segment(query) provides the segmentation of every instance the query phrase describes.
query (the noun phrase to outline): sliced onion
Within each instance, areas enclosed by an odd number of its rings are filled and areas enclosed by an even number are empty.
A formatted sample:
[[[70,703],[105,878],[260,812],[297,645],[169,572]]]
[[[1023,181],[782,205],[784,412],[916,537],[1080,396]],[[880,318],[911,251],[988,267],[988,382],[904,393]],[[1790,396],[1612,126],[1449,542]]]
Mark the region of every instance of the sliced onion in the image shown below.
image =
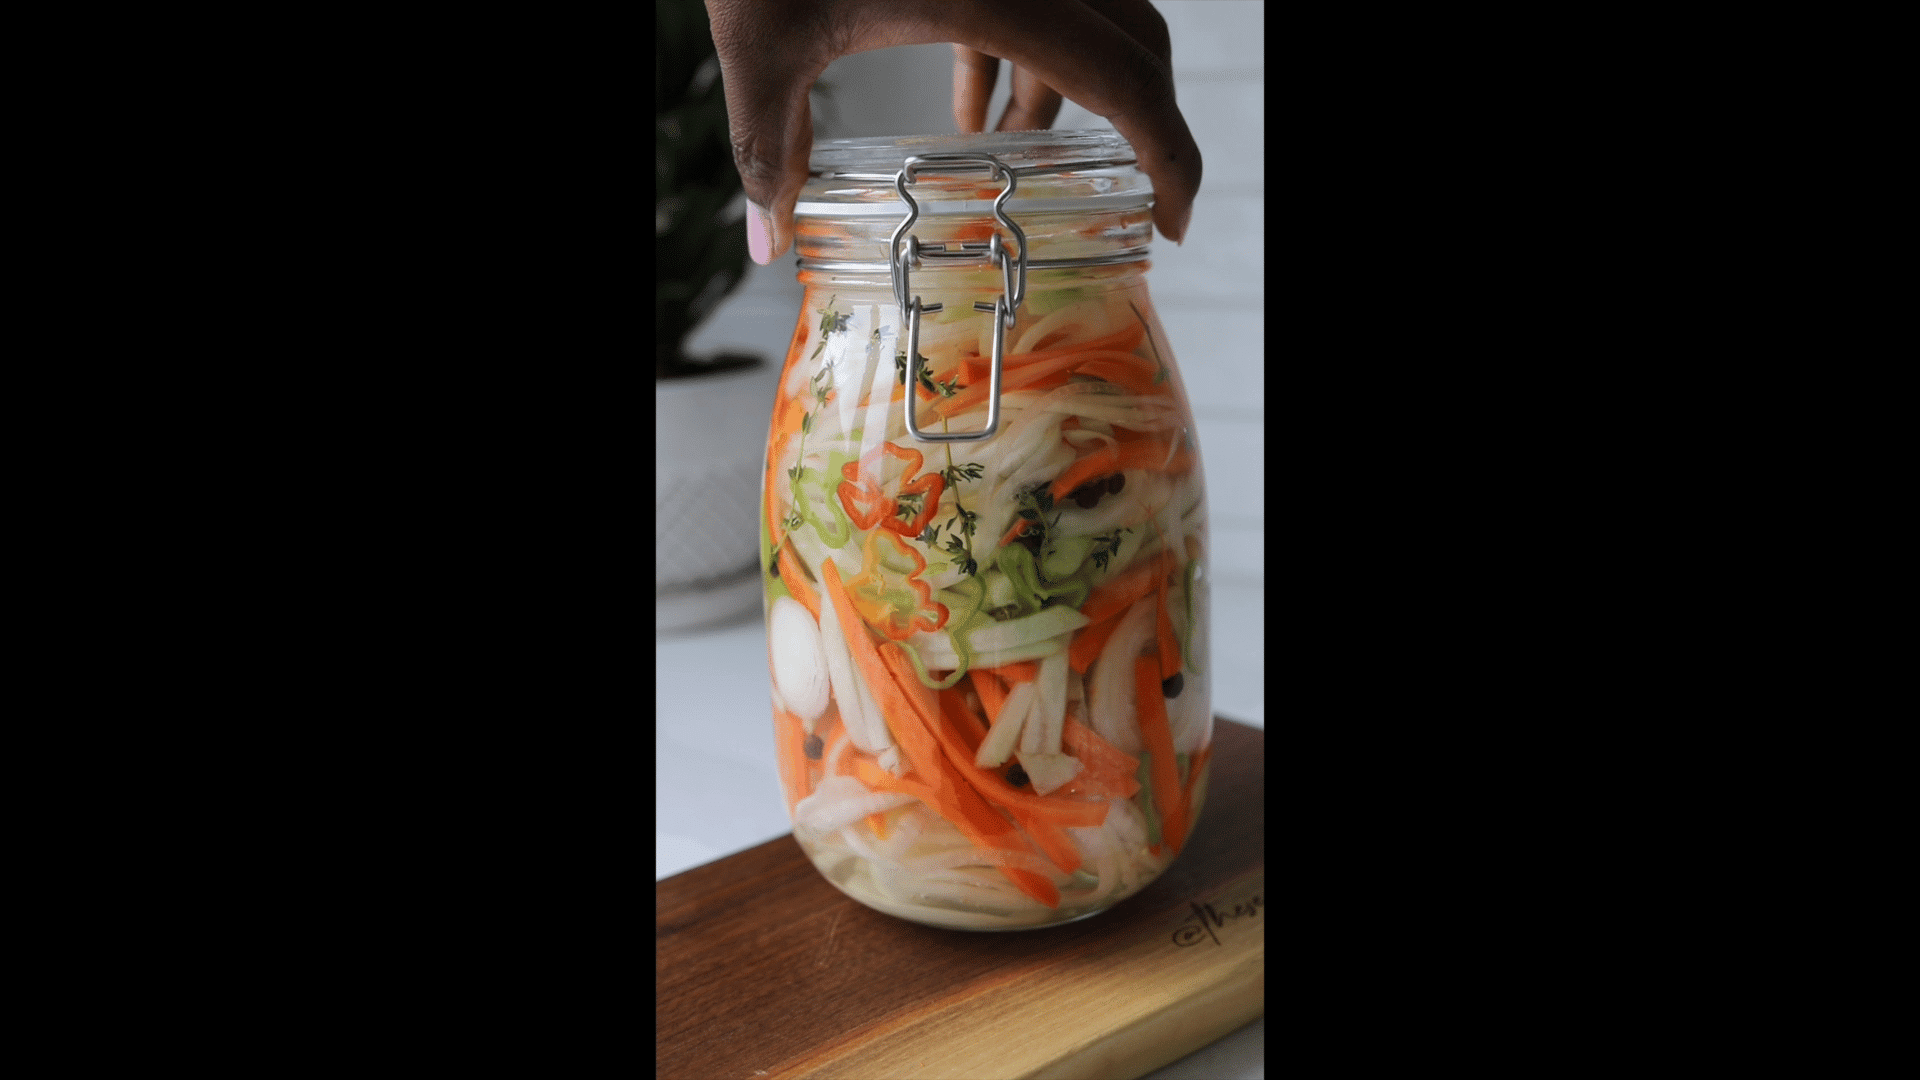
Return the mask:
[[[768,618],[769,646],[773,684],[787,707],[802,720],[809,735],[828,705],[830,689],[819,625],[804,606],[790,597],[782,596],[773,603]]]

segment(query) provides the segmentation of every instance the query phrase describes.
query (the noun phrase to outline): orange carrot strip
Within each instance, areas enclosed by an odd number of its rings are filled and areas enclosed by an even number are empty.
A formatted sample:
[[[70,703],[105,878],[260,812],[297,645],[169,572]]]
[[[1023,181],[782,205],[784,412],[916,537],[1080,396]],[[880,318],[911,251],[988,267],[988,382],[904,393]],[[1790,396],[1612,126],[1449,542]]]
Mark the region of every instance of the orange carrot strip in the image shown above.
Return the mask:
[[[1063,723],[1062,744],[1065,751],[1081,759],[1089,772],[1097,774],[1112,774],[1131,778],[1137,774],[1139,762],[1137,758],[1118,749],[1091,728],[1068,716]]]
[[[974,668],[969,675],[985,709],[989,722],[997,721],[1009,690],[991,670]]]
[[[870,828],[878,839],[885,840],[887,832],[884,814],[880,813],[875,813],[867,816],[866,820]]]
[[[1131,799],[1139,792],[1140,783],[1132,777],[1119,777],[1108,774],[1090,774],[1083,772],[1054,793],[1075,799],[1096,800],[1103,804],[1116,799]]]
[[[803,744],[805,737],[804,727],[798,716],[784,710],[776,710],[774,714],[776,732],[776,749],[781,779],[785,790],[791,816],[800,800],[811,794],[811,790]]]
[[[1058,501],[1089,480],[1121,471],[1121,448],[1115,444],[1101,444],[1095,450],[1078,458],[1059,473],[1049,489],[1053,499]]]
[[[912,782],[902,778],[894,777],[879,766],[873,759],[860,755],[856,760],[852,774],[864,784],[875,790],[895,790],[900,784]]]
[[[1079,851],[1063,828],[1037,813],[1016,809],[1011,811],[1041,852],[1063,873],[1072,874],[1084,864]]]
[[[1124,329],[1103,337],[1073,344],[1021,354],[1014,354],[1003,357],[1003,379],[1006,369],[1023,366],[1089,351],[1114,351],[1128,353],[1139,346],[1145,335],[1145,329],[1138,322],[1130,324]],[[982,362],[990,363],[990,358]]]
[[[1037,678],[1039,665],[1036,661],[1024,661],[986,669],[992,672],[1009,685],[1022,682],[1032,682]]]
[[[1177,639],[1174,633],[1170,615],[1169,590],[1165,576],[1161,576],[1157,592],[1157,628],[1156,632],[1160,669],[1169,678],[1181,671],[1181,659]]]
[[[1002,392],[1006,393],[1029,388],[1045,377],[1057,374],[1066,375],[1078,361],[1078,354],[1068,354],[1025,366],[1017,370],[1008,370],[1003,360]],[[991,387],[990,381],[982,381],[962,390],[934,407],[936,415],[953,416],[984,402]]]
[[[994,803],[1010,810],[1019,809],[1043,815],[1055,824],[1078,827],[1098,826],[1105,821],[1107,806],[1103,803],[1089,802],[1039,795],[1015,788],[996,772],[978,767],[959,736],[957,723],[951,722],[937,726],[935,733],[958,774],[972,784],[981,794]]]
[[[1075,673],[1084,675],[1104,647],[1121,620],[1116,615],[1100,622],[1083,627],[1069,645],[1069,666]]]
[[[927,695],[924,702],[894,677],[854,607],[851,596],[840,579],[836,565],[830,559],[823,561],[823,580],[834,606],[851,653],[891,732],[914,770],[928,783],[937,784],[942,774],[939,748],[921,726],[910,722],[911,718],[934,711],[932,692],[919,683],[908,667],[908,676],[913,688]]]
[[[1143,741],[1151,757],[1150,766],[1153,785],[1153,800],[1160,815],[1162,839],[1177,854],[1185,840],[1185,826],[1181,811],[1181,787],[1168,719],[1160,689],[1161,678],[1157,658],[1140,657],[1136,663],[1135,682],[1137,709]]]
[[[938,723],[939,709],[936,692],[919,681],[903,646],[889,640],[878,651],[882,665],[916,718],[927,728]],[[913,741],[922,743],[928,760],[937,764],[939,753],[936,743],[929,732],[915,732],[908,735],[897,735],[904,742]],[[899,726],[911,728],[903,720]]]
[[[939,693],[942,716],[958,724],[960,736],[967,745],[969,752],[976,752],[988,732],[988,728],[965,702],[964,696],[957,685]]]
[[[778,561],[780,577],[790,593],[809,611],[817,622],[820,617],[821,609],[817,593],[807,579],[804,571],[794,553],[790,542],[783,542],[779,549]]]
[[[980,770],[968,771],[945,754],[937,733],[943,731],[935,692],[920,683],[901,645],[892,641],[877,649],[863,627],[859,627],[860,644],[852,650],[864,666],[867,660],[859,654],[862,646],[873,658],[875,670],[867,675],[890,729],[923,781],[933,789],[937,802],[930,804],[977,846],[1024,851],[1010,823],[996,813],[975,787]],[[1058,890],[1042,876],[1002,866],[1000,870],[1026,894],[1051,907],[1058,905]],[[837,608],[839,602],[837,570],[828,569],[825,575]]]
[[[951,822],[976,848],[1015,851],[1026,851],[1009,824],[979,800],[979,794],[962,784],[939,788],[909,777],[894,777],[869,759],[862,756],[858,764],[858,779],[874,790],[909,794]],[[1030,871],[1009,867],[996,867],[1027,895],[1051,907],[1058,907],[1059,891],[1045,878]],[[967,805],[969,796],[978,806]]]
[[[1050,491],[1055,501],[1063,498],[1082,484],[1097,477],[1131,469],[1143,469],[1178,474],[1189,470],[1192,465],[1192,454],[1174,450],[1166,440],[1149,439],[1105,445],[1068,465],[1051,484]]]
[[[1001,539],[995,547],[1003,547],[1017,539],[1028,527],[1029,523],[1025,518],[1016,518],[1009,530]]]
[[[1045,856],[1064,873],[1072,873],[1083,865],[1082,857],[1061,825],[1055,823],[1049,815],[1052,811],[1035,810],[1031,805],[1018,804],[1005,807]],[[879,767],[863,760],[860,778],[871,787],[881,789],[891,781]],[[942,710],[950,722],[955,722],[968,713],[960,698],[948,696],[950,692],[941,694]],[[969,775],[965,779],[978,785],[978,777]],[[982,792],[991,801],[997,792]],[[1093,816],[1082,811],[1080,815],[1089,818]]]
[[[1145,564],[1129,569],[1116,578],[1092,590],[1087,601],[1081,608],[1081,613],[1096,623],[1120,614],[1157,587],[1157,583],[1175,568],[1174,553],[1163,551]]]
[[[1107,359],[1094,359],[1081,364],[1075,369],[1078,374],[1093,376],[1124,387],[1138,394],[1144,395],[1156,393],[1160,388],[1154,381],[1156,372]]]
[[[837,707],[829,709],[815,725],[815,735],[821,740],[822,756],[818,761],[809,759],[810,774],[816,770],[824,778],[826,774],[826,751],[832,747],[844,730],[844,726],[839,717]],[[855,750],[851,746],[841,755],[839,773],[844,775],[849,773],[851,768],[849,761],[854,756]]]

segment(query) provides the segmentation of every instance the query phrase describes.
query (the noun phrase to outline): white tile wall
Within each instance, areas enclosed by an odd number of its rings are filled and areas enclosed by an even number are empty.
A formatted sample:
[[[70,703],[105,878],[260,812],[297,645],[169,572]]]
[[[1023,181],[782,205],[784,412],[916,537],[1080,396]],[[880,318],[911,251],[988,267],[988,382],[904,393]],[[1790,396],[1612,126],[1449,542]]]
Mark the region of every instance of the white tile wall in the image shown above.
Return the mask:
[[[1223,715],[1264,727],[1264,188],[1264,4],[1258,0],[1155,0],[1169,27],[1178,100],[1205,158],[1205,174],[1185,245],[1157,241],[1149,285],[1180,363],[1195,415],[1211,499],[1214,568],[1212,660],[1218,672],[1214,708]],[[731,626],[656,639],[658,772],[656,876],[661,878],[781,835],[790,829],[775,767],[763,629],[757,616]],[[943,44],[862,53],[837,60],[822,76],[831,93],[814,97],[817,137],[951,132],[951,48]],[[694,353],[739,349],[782,358],[803,296],[790,258],[756,268],[690,342]],[[1259,1021],[1150,1077],[1263,1077],[1264,1023]],[[1112,126],[1069,101],[1054,126],[1063,128]],[[1003,75],[990,114],[997,116],[1009,92]]]

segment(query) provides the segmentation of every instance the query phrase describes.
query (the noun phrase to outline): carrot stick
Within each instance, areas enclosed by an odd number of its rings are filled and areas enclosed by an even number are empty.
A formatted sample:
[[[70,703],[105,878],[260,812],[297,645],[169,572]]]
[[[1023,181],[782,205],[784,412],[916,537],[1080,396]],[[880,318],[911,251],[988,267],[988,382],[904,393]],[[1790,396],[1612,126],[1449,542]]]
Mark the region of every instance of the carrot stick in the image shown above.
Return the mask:
[[[822,582],[834,605],[850,650],[892,732],[928,794],[921,799],[948,820],[976,847],[1023,850],[1010,822],[998,815],[975,788],[983,774],[1012,791],[999,777],[952,758],[958,741],[957,732],[939,722],[938,703],[932,691],[919,682],[899,643],[888,642],[885,649],[877,648],[860,618],[832,560],[823,562]],[[1049,880],[1031,872],[1001,866],[1000,871],[1027,895],[1052,908],[1058,905],[1059,893]],[[1099,815],[1091,824],[1104,822],[1106,807],[1088,803]],[[951,745],[943,745],[943,735],[953,738]],[[1049,805],[1047,811],[1061,814]]]
[[[842,632],[856,665],[886,720],[888,729],[898,740],[911,766],[930,782],[938,776],[938,751],[929,740],[915,738],[916,729],[903,721],[916,707],[889,673],[832,560],[822,562],[822,579],[826,592],[832,599]]]
[[[984,669],[992,672],[1007,684],[1033,681],[1037,678],[1039,665],[1036,661],[1025,661]]]
[[[992,671],[974,667],[969,675],[981,699],[989,721],[993,722],[998,720],[1000,712],[1004,705],[1008,692],[1006,687]]]
[[[1058,501],[1084,483],[1096,477],[1121,471],[1121,453],[1118,444],[1101,444],[1097,449],[1076,459],[1058,474],[1049,489],[1053,499]]]
[[[807,609],[817,622],[820,617],[821,609],[817,592],[807,580],[805,573],[793,551],[791,542],[783,542],[779,549],[778,562],[781,581],[785,584],[789,592]]]
[[[878,839],[885,840],[887,832],[884,813],[875,813],[867,816],[866,820],[871,830]]]
[[[1161,576],[1157,594],[1157,628],[1156,632],[1160,669],[1169,678],[1181,671],[1181,658],[1177,639],[1174,633],[1170,615],[1169,590],[1165,576]]]
[[[995,547],[1003,547],[1017,539],[1028,527],[1029,523],[1025,518],[1016,518],[1009,530],[1001,539]]]
[[[1158,581],[1175,568],[1174,554],[1164,551],[1143,565],[1127,570],[1118,577],[1092,590],[1087,601],[1081,608],[1081,613],[1097,623],[1120,614],[1157,587]]]
[[[940,722],[938,700],[931,689],[920,683],[902,646],[892,641],[875,651],[890,687],[889,696],[905,703],[904,711],[889,710],[887,701],[881,700],[883,714],[896,721],[888,724],[916,769],[927,783],[936,786],[940,801],[936,806],[975,846],[1023,850],[1009,823],[998,815],[976,787],[985,771],[954,760],[950,753],[943,756],[940,733],[948,729]],[[1003,867],[1002,871],[1026,894],[1051,906],[1058,906],[1058,890],[1038,875]],[[868,649],[874,649],[870,639],[863,640]]]
[[[1009,809],[1024,809],[1046,816],[1048,820],[1063,826],[1090,827],[1104,823],[1107,809],[1105,804],[1039,795],[1015,788],[995,771],[981,768],[973,763],[971,753],[966,751],[955,721],[937,726],[935,733],[958,773],[994,803]]]
[[[968,778],[981,788],[983,795],[1003,806],[1053,864],[1064,873],[1073,873],[1083,865],[1083,858],[1060,822],[1055,821],[1052,815],[1059,812],[1051,805],[1041,810],[1042,804],[1059,804],[1061,800],[1029,795],[1001,782],[999,776],[973,766]],[[963,768],[971,766],[972,758],[953,754],[950,736],[960,734],[971,717],[961,697],[942,695],[942,707],[948,723],[942,731],[942,745],[948,748],[950,759]],[[1104,811],[1079,810],[1085,820],[1104,819]],[[1105,802],[1080,804],[1090,808],[1102,807]]]
[[[1160,687],[1159,664],[1155,657],[1141,657],[1136,663],[1135,687],[1138,713],[1143,740],[1151,757],[1150,763],[1154,803],[1160,815],[1162,838],[1177,855],[1185,838],[1185,828],[1181,813],[1181,788],[1169,724]]]
[[[1069,646],[1069,666],[1075,673],[1084,675],[1103,649],[1121,620],[1117,614],[1100,622],[1082,628]]]
[[[1131,779],[1138,771],[1138,759],[1116,748],[1091,728],[1068,716],[1063,723],[1063,749],[1082,760],[1088,772],[1096,774],[1115,774]]]
[[[1049,489],[1054,499],[1059,500],[1084,483],[1097,477],[1131,469],[1143,469],[1178,474],[1192,468],[1192,454],[1174,449],[1166,440],[1152,439],[1105,445],[1068,465],[1054,480]]]
[[[1078,361],[1078,354],[1067,354],[1036,363],[1029,364],[1017,370],[1008,370],[1003,360],[1002,392],[1007,393],[1028,388],[1047,377],[1055,374],[1066,375]],[[983,402],[992,386],[988,381],[976,383],[948,398],[933,408],[937,416],[951,416],[965,411]]]
[[[1145,395],[1157,392],[1160,388],[1154,381],[1156,372],[1107,359],[1096,359],[1085,362],[1075,369],[1078,374],[1093,376],[1122,386],[1138,394]]]
[[[1137,348],[1145,336],[1145,329],[1137,323],[1132,323],[1122,330],[1103,337],[1082,342],[1023,354],[1015,354],[1003,357],[1003,379],[1006,369],[1054,359],[1060,356],[1078,354],[1090,351],[1114,351],[1128,353]],[[990,363],[990,359],[982,362]]]
[[[776,710],[774,714],[777,756],[782,783],[786,793],[791,816],[800,800],[812,794],[803,746],[805,734],[802,722],[797,716],[784,710]]]
[[[958,724],[960,737],[968,744],[969,760],[989,731],[967,704],[957,685],[939,693],[942,717]]]
[[[1095,800],[1103,804],[1116,799],[1131,799],[1139,792],[1140,783],[1132,777],[1121,778],[1108,774],[1089,774],[1084,771],[1054,793],[1076,799]]]
[[[1000,817],[980,799],[980,795],[963,783],[951,782],[937,787],[910,777],[894,777],[868,758],[861,757],[857,767],[857,777],[873,790],[904,793],[911,795],[952,823],[976,848],[1025,851],[1010,823]],[[1059,891],[1045,878],[1033,872],[1010,867],[996,867],[1026,894],[1050,907],[1058,907]]]
[[[1082,856],[1064,829],[1036,813],[1019,810],[1011,810],[1017,820],[1026,830],[1029,836],[1044,855],[1064,873],[1072,874],[1083,865]]]

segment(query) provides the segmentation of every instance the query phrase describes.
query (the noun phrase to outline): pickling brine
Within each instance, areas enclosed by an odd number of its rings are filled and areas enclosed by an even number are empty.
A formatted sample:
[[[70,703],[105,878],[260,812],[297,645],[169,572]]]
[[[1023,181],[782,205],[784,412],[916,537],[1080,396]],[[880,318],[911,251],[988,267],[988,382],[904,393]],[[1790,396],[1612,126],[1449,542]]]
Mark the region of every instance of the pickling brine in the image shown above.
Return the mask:
[[[805,308],[785,362],[771,427],[761,509],[776,746],[796,838],[825,877],[857,900],[886,913],[937,926],[997,930],[1049,925],[1093,914],[1138,891],[1160,874],[1186,843],[1205,799],[1212,731],[1208,671],[1207,530],[1198,445],[1177,368],[1144,283],[1145,183],[1118,158],[1126,145],[1103,131],[1093,168],[1071,167],[1094,151],[1061,132],[940,139],[996,155],[1045,210],[1017,217],[1028,252],[1010,321],[1000,317],[1015,264],[914,272],[908,312],[889,278],[885,233],[900,217],[835,210],[836,190],[861,207],[868,191],[834,177],[834,164],[889,154],[885,141],[851,140],[816,151],[815,210],[798,221]],[[935,252],[993,234],[992,215],[923,215],[915,235]],[[929,169],[922,206],[976,206],[1000,185]],[[1075,201],[1091,176],[1132,182],[1140,198]],[[981,441],[928,441],[988,424],[995,352],[1001,376],[993,435]],[[878,243],[881,271],[848,257]],[[908,364],[907,340],[917,332],[919,364]],[[909,404],[923,437],[907,429]]]

